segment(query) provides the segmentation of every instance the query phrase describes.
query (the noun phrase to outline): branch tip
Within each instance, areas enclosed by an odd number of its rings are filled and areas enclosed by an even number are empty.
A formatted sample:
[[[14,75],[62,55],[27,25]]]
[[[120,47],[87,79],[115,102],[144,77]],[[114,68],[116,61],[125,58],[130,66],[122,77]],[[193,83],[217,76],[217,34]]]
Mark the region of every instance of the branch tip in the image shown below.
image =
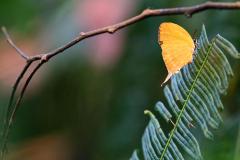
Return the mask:
[[[8,33],[7,29],[3,26],[1,28],[3,33],[4,33],[5,36],[7,41],[16,51],[19,55],[27,61],[29,58],[24,52],[15,45],[10,36]]]

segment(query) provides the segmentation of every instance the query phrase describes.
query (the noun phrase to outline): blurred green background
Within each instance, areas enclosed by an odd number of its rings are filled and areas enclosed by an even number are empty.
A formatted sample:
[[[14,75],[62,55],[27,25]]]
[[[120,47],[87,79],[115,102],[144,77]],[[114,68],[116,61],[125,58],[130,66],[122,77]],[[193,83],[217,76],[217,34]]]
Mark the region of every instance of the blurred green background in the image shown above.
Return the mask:
[[[103,35],[84,41],[54,58],[45,65],[31,83],[16,117],[10,134],[9,151],[9,159],[40,160],[93,160],[128,159],[135,148],[140,147],[141,137],[149,118],[142,113],[146,109],[153,110],[153,105],[159,100],[163,100],[163,90],[160,85],[167,73],[161,57],[161,51],[157,41],[158,26],[161,22],[170,21],[180,24],[193,35],[194,31],[200,32],[201,26],[205,24],[209,38],[219,33],[230,41],[240,50],[240,23],[239,19],[240,10],[229,11],[213,10],[209,10],[196,14],[191,18],[187,18],[182,15],[149,18],[128,27],[113,35]],[[203,2],[199,0],[193,1],[187,0],[169,1],[159,0],[136,0],[132,1],[124,0],[119,1],[105,0],[44,0],[40,1],[32,0],[0,0],[0,25],[6,25],[17,45],[29,54],[35,54],[44,53],[66,43],[83,31],[87,31],[118,22],[137,14],[146,8],[163,8],[194,5]],[[224,121],[220,129],[215,131],[215,140],[211,141],[204,138],[201,132],[196,132],[205,160],[226,160],[233,159],[236,152],[238,128],[240,127],[240,61],[228,58],[236,74],[231,80],[228,94],[222,97],[225,109],[222,114]],[[11,90],[11,86],[24,63],[4,40],[4,35],[0,34],[0,103],[1,111],[6,106]]]

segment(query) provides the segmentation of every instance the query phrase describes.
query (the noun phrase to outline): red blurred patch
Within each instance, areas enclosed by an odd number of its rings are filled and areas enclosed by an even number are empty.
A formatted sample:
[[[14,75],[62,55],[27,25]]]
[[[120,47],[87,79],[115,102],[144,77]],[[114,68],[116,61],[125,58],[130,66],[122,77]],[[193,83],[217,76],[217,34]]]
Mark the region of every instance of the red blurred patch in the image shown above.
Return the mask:
[[[135,9],[136,3],[137,5],[137,0],[133,1],[125,0],[118,1],[108,0],[86,0],[84,1],[78,1],[78,4],[76,6],[76,20],[79,25],[84,27],[87,31],[113,24],[124,20],[130,16]],[[92,38],[89,48],[90,60],[97,68],[101,67],[106,69],[112,66],[117,62],[121,55],[123,47],[125,34],[122,31],[121,34],[116,33],[113,35],[108,34],[102,35]]]
[[[1,51],[0,56],[0,84],[9,89],[9,87],[13,85],[17,77],[20,73],[24,66],[26,62],[25,61],[7,42],[5,39],[0,39],[0,47]],[[36,41],[32,39],[22,39],[18,38],[15,42],[17,46],[27,54],[29,55],[33,55],[33,53],[36,53],[37,47],[38,49]],[[39,80],[39,76],[37,76],[38,74],[34,78],[33,84],[29,85],[32,86],[29,88],[32,88],[36,86],[38,84]]]

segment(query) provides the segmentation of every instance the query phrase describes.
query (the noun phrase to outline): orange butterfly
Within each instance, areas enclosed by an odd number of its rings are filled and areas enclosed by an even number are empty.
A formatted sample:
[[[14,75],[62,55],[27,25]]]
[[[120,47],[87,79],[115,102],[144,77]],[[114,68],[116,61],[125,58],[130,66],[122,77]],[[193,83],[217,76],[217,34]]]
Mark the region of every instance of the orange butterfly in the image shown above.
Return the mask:
[[[171,77],[171,76],[180,71],[180,69],[186,65],[186,64],[191,63],[193,59],[193,55],[195,47],[194,41],[188,32],[180,26],[176,24],[170,22],[166,22],[161,24],[159,28],[158,41],[162,49],[162,54],[164,62],[168,71],[168,74],[162,85],[168,81]]]

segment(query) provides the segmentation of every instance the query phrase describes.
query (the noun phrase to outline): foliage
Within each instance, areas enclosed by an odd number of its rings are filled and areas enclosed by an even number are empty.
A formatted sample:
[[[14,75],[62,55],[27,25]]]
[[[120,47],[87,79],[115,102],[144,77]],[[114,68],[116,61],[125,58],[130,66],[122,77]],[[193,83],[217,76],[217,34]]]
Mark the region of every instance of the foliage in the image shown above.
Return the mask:
[[[173,124],[173,128],[167,135],[154,114],[149,111],[145,111],[146,114],[150,115],[150,120],[142,137],[142,150],[144,159],[149,160],[175,159],[182,160],[184,159],[183,150],[194,159],[202,159],[202,156],[198,142],[192,133],[195,127],[193,126],[199,126],[201,129],[205,137],[209,139],[213,139],[213,135],[209,128],[217,129],[222,121],[219,111],[224,108],[220,97],[221,94],[226,94],[226,91],[229,85],[229,77],[234,75],[229,63],[225,55],[226,53],[235,58],[240,58],[240,55],[233,45],[227,40],[218,34],[209,42],[206,33],[204,25],[202,28],[202,32],[198,41],[194,59],[192,63],[186,66],[178,73],[171,78],[171,85],[166,85],[164,88],[164,94],[168,103],[168,108],[160,101],[154,106],[167,123],[171,122]],[[134,160],[139,159],[139,154],[135,151],[130,159]]]

